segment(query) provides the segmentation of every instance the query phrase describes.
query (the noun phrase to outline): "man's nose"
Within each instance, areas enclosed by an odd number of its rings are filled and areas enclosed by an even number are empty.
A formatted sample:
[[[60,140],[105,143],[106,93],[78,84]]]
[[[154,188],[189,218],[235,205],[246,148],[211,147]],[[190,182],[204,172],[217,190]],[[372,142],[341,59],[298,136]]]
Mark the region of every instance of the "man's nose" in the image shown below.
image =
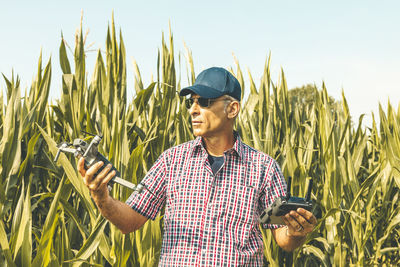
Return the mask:
[[[192,116],[199,113],[199,109],[200,107],[197,101],[198,100],[195,100],[192,105],[189,111],[189,112]]]

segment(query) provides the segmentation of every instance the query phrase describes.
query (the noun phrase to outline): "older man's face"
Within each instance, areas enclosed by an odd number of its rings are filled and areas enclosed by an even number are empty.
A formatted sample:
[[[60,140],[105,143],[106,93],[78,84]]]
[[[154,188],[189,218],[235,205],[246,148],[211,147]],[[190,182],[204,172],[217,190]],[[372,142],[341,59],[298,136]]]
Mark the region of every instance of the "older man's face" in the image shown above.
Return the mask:
[[[223,100],[227,98],[225,96],[221,96],[211,103],[210,107],[201,107],[195,100],[189,111],[191,116],[192,124],[193,128],[193,132],[195,136],[212,137],[220,135],[228,131],[232,131],[232,127],[230,123],[227,115],[225,111],[225,107],[226,101]],[[201,96],[194,94],[190,97],[195,99]]]

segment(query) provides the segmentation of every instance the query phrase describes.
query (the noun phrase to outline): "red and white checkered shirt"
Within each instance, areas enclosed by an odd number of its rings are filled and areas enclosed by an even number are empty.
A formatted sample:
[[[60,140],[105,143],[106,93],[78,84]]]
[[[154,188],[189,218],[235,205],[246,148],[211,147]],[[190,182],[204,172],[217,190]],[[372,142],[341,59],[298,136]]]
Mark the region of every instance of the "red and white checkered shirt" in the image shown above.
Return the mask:
[[[208,160],[208,155],[200,136],[194,140],[166,150],[157,160],[142,181],[153,194],[144,189],[141,193],[134,192],[129,198],[126,203],[139,213],[154,220],[161,209],[165,204],[164,225],[164,233],[159,264],[161,266],[263,266],[263,244],[258,219],[262,211],[278,197],[286,194],[286,183],[277,162],[269,156],[243,143],[237,134],[234,147],[224,152],[224,164],[214,175]],[[278,226],[272,225],[262,225],[266,228],[273,228]]]

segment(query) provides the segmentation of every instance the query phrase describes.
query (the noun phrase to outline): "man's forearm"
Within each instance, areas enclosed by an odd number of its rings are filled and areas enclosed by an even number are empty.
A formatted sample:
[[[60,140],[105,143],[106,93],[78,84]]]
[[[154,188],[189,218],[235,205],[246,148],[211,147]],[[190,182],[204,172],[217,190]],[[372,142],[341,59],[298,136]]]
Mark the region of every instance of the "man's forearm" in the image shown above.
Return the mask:
[[[110,195],[106,200],[102,201],[95,201],[96,204],[99,210],[104,217],[118,228],[125,234],[136,230],[140,228],[147,220],[147,218],[134,211],[134,210],[125,203],[114,199]]]

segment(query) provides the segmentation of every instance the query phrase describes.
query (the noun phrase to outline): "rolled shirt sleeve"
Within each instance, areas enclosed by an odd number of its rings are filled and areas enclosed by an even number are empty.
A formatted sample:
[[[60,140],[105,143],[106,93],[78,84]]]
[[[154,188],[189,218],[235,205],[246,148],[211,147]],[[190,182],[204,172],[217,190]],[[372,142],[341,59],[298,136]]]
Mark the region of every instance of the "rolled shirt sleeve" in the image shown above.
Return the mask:
[[[134,210],[140,214],[150,219],[154,220],[164,205],[166,198],[166,185],[165,178],[166,174],[165,153],[163,153],[156,161],[141,182],[145,186],[141,192],[134,191],[127,200],[126,203]]]

